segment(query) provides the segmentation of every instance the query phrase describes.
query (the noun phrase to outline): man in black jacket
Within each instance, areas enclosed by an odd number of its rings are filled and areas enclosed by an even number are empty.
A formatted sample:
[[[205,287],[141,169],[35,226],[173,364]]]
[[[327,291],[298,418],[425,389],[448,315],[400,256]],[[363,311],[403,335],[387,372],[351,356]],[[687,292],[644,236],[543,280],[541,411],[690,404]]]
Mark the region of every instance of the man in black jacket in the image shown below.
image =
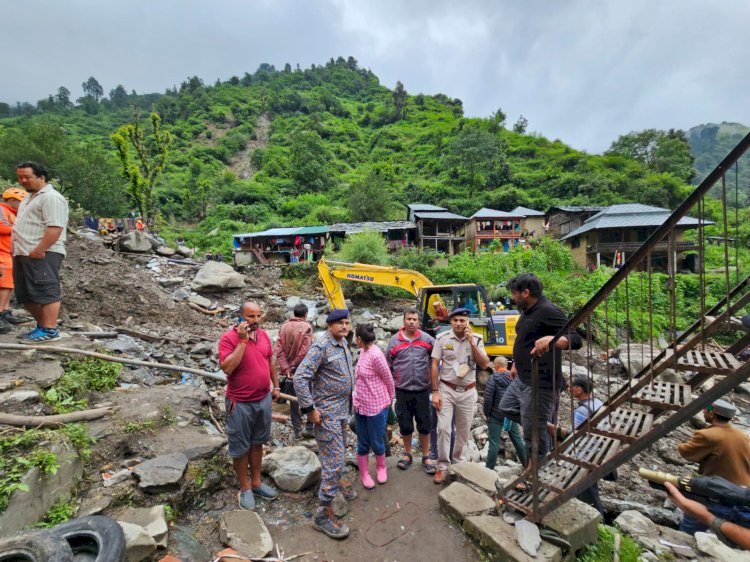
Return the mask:
[[[568,322],[562,310],[544,297],[542,283],[534,274],[524,273],[513,278],[506,284],[521,314],[515,328],[516,334],[511,372],[515,377],[506,392],[500,405],[500,414],[504,417],[521,423],[528,458],[531,458],[532,438],[534,415],[532,408],[532,358],[538,359],[538,411],[536,421],[539,436],[538,451],[540,457],[548,453],[547,422],[551,421],[553,409],[563,388],[561,349],[579,349],[582,344],[580,336],[573,330],[557,339],[552,349],[550,345],[555,336]]]

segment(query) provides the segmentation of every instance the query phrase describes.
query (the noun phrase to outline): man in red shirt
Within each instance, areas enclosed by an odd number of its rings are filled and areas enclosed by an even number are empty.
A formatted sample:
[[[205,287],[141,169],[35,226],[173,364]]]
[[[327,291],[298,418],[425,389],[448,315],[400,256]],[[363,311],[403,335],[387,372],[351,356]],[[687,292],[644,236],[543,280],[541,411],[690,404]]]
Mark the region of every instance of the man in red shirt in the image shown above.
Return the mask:
[[[225,401],[226,411],[226,430],[229,454],[233,461],[233,466],[240,484],[238,497],[240,508],[252,510],[255,506],[254,494],[273,501],[279,493],[273,488],[261,482],[262,446],[271,438],[271,402],[278,399],[280,390],[274,365],[272,361],[273,351],[271,341],[267,333],[259,327],[262,317],[261,309],[255,302],[246,302],[240,308],[237,324],[222,335],[218,345],[220,367],[227,376],[227,385]]]
[[[287,394],[295,395],[292,379],[297,368],[307,353],[312,341],[312,326],[306,319],[308,312],[308,307],[300,301],[293,309],[294,316],[285,322],[280,329],[276,345],[276,355],[282,377],[280,385]],[[314,429],[311,423],[306,424],[304,435],[302,429],[302,419],[298,402],[290,401],[290,420],[294,430],[295,438],[306,437],[314,437]]]

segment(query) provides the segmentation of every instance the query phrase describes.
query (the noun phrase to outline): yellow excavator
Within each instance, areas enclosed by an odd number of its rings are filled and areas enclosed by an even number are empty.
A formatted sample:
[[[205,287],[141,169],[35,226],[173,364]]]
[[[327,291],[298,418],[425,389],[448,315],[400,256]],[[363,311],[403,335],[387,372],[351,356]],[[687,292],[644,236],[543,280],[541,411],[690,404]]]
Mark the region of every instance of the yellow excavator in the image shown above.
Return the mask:
[[[469,284],[435,285],[425,276],[418,271],[359,263],[349,263],[329,261],[322,257],[318,263],[318,271],[331,309],[346,308],[344,295],[340,281],[344,280],[382,286],[396,287],[406,290],[416,297],[421,329],[434,336],[450,327],[448,316],[451,310],[458,307],[467,308],[470,312],[469,320],[474,331],[483,336],[486,350],[490,357],[501,356],[512,357],[512,350],[515,339],[515,326],[519,316],[517,310],[492,310],[485,289],[482,285]]]

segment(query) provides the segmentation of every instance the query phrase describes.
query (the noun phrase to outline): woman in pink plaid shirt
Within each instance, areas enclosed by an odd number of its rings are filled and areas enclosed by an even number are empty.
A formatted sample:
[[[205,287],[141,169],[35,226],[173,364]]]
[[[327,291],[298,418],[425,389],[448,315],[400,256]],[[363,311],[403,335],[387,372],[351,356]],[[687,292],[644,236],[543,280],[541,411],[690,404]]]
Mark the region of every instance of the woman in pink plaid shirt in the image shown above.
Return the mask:
[[[358,440],[357,451],[357,461],[363,486],[367,489],[373,489],[375,485],[369,471],[369,451],[373,450],[376,460],[376,477],[379,484],[384,484],[387,480],[387,471],[385,461],[385,438],[388,413],[395,394],[394,380],[383,353],[375,343],[376,339],[373,326],[369,324],[358,324],[355,333],[357,345],[361,350],[357,364],[353,400],[355,412],[356,432]]]

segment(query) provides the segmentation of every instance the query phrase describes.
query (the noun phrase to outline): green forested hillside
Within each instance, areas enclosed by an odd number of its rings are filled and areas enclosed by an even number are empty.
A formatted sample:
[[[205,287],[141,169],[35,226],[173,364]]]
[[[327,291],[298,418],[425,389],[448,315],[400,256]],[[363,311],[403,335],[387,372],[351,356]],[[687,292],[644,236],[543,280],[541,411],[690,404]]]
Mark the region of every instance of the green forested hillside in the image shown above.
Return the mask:
[[[737,123],[724,122],[720,124],[705,124],[691,128],[686,135],[694,158],[694,167],[696,174],[693,181],[696,185],[706,177],[721,161],[736,144],[750,131],[750,127]],[[735,186],[733,173],[728,188],[732,195],[729,199],[734,199],[733,195],[736,188],[740,191],[739,204],[741,208],[747,207],[750,202],[750,156],[746,154],[739,162],[737,169],[737,181]],[[714,195],[720,196],[719,186],[713,189]]]
[[[164,129],[173,135],[167,165],[155,184],[155,205],[163,221],[173,226],[191,225],[196,239],[214,229],[221,234],[282,225],[311,225],[349,220],[406,218],[405,206],[411,202],[435,203],[468,215],[484,206],[507,210],[522,205],[543,210],[560,203],[610,204],[627,200],[673,208],[690,189],[679,176],[670,172],[657,173],[644,164],[615,152],[597,156],[574,150],[562,142],[527,133],[524,118],[509,126],[501,109],[486,118],[465,118],[461,101],[441,93],[426,94],[406,92],[400,82],[393,91],[380,84],[378,78],[350,57],[302,70],[287,65],[282,71],[264,63],[256,72],[209,85],[194,76],[162,95],[135,95],[118,85],[107,97],[88,80],[89,92],[74,106],[61,91],[34,106],[27,104],[12,108],[0,103],[0,136],[0,177],[12,178],[15,162],[31,157],[47,164],[72,199],[94,214],[123,215],[131,205],[110,135],[138,114],[149,145],[149,111],[159,112]],[[215,246],[229,242],[225,236],[218,237]]]

